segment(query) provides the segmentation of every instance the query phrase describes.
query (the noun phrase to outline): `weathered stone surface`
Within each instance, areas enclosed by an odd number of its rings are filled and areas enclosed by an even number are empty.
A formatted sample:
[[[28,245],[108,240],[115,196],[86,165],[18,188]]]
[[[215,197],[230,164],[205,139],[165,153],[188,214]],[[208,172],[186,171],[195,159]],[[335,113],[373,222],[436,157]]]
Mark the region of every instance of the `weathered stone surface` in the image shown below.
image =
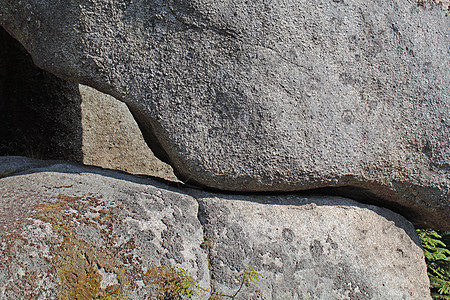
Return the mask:
[[[0,179],[0,299],[92,299],[98,296],[113,296],[120,300],[124,295],[128,299],[149,299],[156,294],[154,286],[148,284],[148,270],[158,266],[182,267],[204,286],[210,285],[205,252],[199,247],[203,240],[202,228],[197,218],[198,203],[192,197],[150,180],[121,173],[61,163],[40,162],[30,159],[29,172]],[[25,160],[20,158],[0,158],[2,168],[25,170]],[[32,169],[40,164],[49,166]]]
[[[200,218],[205,228],[205,236],[210,239],[209,256],[211,267],[211,274],[216,288],[230,293],[238,287],[234,278],[240,270],[254,268],[264,275],[260,285],[260,290],[267,299],[429,299],[429,289],[426,277],[426,268],[422,260],[423,254],[413,226],[402,217],[388,210],[373,206],[363,205],[347,199],[337,197],[259,196],[253,197],[211,195],[200,200]],[[241,295],[254,292],[253,286]],[[244,296],[238,299],[249,299]]]
[[[450,0],[420,0],[418,1],[419,5],[425,6],[429,4],[433,5],[437,5],[441,6],[443,10],[450,10]]]
[[[9,169],[18,171],[0,179],[0,299],[54,299],[58,296],[74,299],[77,293],[86,299],[101,295],[127,295],[128,299],[147,299],[155,295],[154,289],[147,284],[145,273],[153,266],[165,265],[184,268],[205,288],[214,287],[217,292],[234,293],[238,288],[233,277],[243,270],[253,268],[265,276],[256,287],[262,292],[265,299],[430,299],[424,258],[417,236],[411,224],[402,217],[388,210],[338,197],[290,195],[276,196],[234,196],[208,193],[181,188],[176,189],[141,176],[134,176],[118,172],[65,163],[46,162],[16,157],[0,157],[0,170]],[[256,299],[254,286],[241,290],[238,299]],[[203,293],[198,299],[208,299]]]
[[[83,140],[82,144],[83,162],[82,163],[112,169],[122,170],[129,173],[150,175],[173,181],[178,181],[170,166],[156,158],[145,142],[141,132],[125,104],[110,96],[87,86],[79,85],[80,94],[82,99],[81,106]]]
[[[46,161],[34,159],[26,157],[16,156],[0,156],[0,178],[5,177],[30,169],[43,167],[51,165],[55,163],[55,161]]]
[[[395,205],[419,225],[450,230],[449,200],[450,123],[448,35],[450,26],[447,13],[438,7],[433,9],[421,7],[413,0],[385,0],[368,2],[363,0],[299,2],[295,1],[220,1],[204,0],[182,1],[135,1],[83,0],[54,2],[1,0],[0,24],[24,45],[39,66],[61,77],[93,86],[126,102],[140,125],[145,137],[157,156],[170,163],[184,180],[216,189],[239,191],[290,191],[315,188],[348,186],[367,191],[385,204]]]

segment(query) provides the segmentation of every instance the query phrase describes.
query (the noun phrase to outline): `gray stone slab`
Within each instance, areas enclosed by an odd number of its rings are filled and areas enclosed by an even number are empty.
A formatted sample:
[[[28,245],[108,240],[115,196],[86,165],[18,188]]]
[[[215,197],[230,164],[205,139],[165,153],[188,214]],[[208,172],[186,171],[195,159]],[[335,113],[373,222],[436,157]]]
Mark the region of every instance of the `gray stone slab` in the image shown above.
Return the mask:
[[[60,163],[40,168],[29,165],[30,171],[0,179],[0,299],[91,299],[102,296],[120,299],[154,299],[158,294],[155,286],[149,283],[149,270],[165,265],[177,272],[181,267],[203,286],[210,286],[206,254],[199,246],[203,241],[203,229],[197,218],[198,204],[194,198],[151,180],[110,171]]]
[[[232,294],[240,287],[236,277],[241,271],[253,268],[263,275],[260,283],[255,286],[245,287],[236,299],[258,299],[258,290],[267,299],[414,299],[430,299],[425,265],[423,261],[423,254],[413,226],[402,217],[388,210],[373,206],[364,205],[344,198],[324,196],[301,197],[297,196],[213,196],[200,200],[200,219],[205,228],[205,235],[210,241],[208,248],[212,282],[216,289]]]

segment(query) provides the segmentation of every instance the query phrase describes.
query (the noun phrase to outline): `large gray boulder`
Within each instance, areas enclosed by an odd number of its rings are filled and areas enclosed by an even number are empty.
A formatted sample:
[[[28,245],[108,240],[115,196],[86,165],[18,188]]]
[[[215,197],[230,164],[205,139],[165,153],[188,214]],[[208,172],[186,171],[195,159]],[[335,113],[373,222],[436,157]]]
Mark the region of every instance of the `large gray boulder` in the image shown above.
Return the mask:
[[[250,197],[236,196],[212,195],[200,198],[200,218],[205,228],[205,236],[212,241],[209,250],[209,261],[211,265],[211,275],[216,289],[231,293],[238,285],[234,278],[240,270],[253,268],[260,271],[264,276],[259,287],[260,292],[268,299],[421,299],[428,299],[429,287],[423,279],[425,275],[423,263],[416,263],[422,256],[414,229],[409,222],[388,210],[373,206],[361,205],[345,198],[322,196],[297,197],[293,196],[254,196]],[[410,272],[420,274],[420,278],[405,274]],[[248,290],[248,294],[254,293],[254,286]]]
[[[118,299],[125,295],[130,299],[154,299],[157,293],[155,286],[149,283],[156,275],[148,271],[163,265],[175,268],[182,267],[205,289],[232,294],[238,290],[239,284],[235,277],[242,271],[253,268],[264,276],[259,284],[243,288],[236,299],[256,299],[262,293],[264,299],[430,299],[425,263],[419,240],[411,223],[399,215],[382,208],[362,204],[341,197],[305,195],[263,196],[232,196],[171,187],[145,177],[61,162],[39,161],[21,157],[0,157],[0,299],[92,299],[100,296]],[[207,293],[200,293],[197,299],[208,299]]]
[[[336,193],[356,197],[355,192],[398,210],[421,226],[449,230],[450,162],[449,39],[449,18],[443,9],[418,6],[416,0],[344,1],[321,0],[312,2],[286,1],[215,1],[211,0],[135,1],[80,0],[68,1],[33,1],[0,0],[0,24],[25,46],[37,65],[63,78],[93,86],[126,102],[155,154],[172,165],[180,178],[193,184],[226,191],[293,191],[326,187],[337,187]]]

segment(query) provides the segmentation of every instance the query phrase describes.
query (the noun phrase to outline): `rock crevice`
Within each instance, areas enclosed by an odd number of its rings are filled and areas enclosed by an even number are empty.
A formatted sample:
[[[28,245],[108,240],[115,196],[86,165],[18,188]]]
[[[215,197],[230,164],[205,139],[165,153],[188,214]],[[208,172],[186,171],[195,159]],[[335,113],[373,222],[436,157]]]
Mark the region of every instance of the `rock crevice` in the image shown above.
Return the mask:
[[[19,1],[3,0],[0,22],[30,53],[36,64],[57,76],[93,86],[124,101],[133,113],[146,140],[157,156],[172,165],[179,178],[191,184],[216,190],[242,192],[281,192],[345,186],[367,189],[386,203],[400,206],[422,226],[448,230],[450,189],[448,169],[450,132],[447,120],[450,109],[448,98],[449,76],[446,40],[450,26],[447,13],[438,8],[427,10],[408,0],[371,2],[355,0],[344,3],[323,0],[313,3],[299,3],[295,1],[249,2],[198,0],[189,2],[173,1],[131,3],[127,1],[81,0],[47,7],[42,1],[27,5]]]

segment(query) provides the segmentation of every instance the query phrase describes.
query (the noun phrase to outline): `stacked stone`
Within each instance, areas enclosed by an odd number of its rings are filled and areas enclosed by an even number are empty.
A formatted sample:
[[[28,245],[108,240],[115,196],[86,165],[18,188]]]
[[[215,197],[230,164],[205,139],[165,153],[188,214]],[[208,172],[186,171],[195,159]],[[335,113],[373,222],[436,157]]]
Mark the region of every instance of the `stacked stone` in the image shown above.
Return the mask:
[[[1,220],[4,227],[2,267],[0,296],[73,297],[62,283],[75,287],[69,269],[78,263],[83,273],[76,276],[96,287],[93,297],[123,293],[138,298],[155,296],[147,277],[156,264],[184,268],[207,290],[235,291],[238,272],[254,268],[264,275],[258,291],[250,288],[238,297],[262,297],[269,299],[429,299],[428,283],[420,245],[412,225],[450,231],[450,122],[448,37],[450,25],[446,10],[424,7],[411,0],[382,0],[369,3],[361,0],[300,2],[295,0],[251,1],[136,1],[78,0],[56,3],[0,0],[0,25],[26,49],[38,67],[59,77],[52,80],[62,87],[65,81],[89,85],[126,103],[148,146],[158,158],[170,165],[183,184],[178,188],[141,177],[64,163],[47,162],[15,157],[2,158]],[[113,160],[98,156],[87,163],[134,172],[138,158],[150,159],[141,147],[127,142]],[[68,83],[67,93],[73,93],[71,105],[80,105],[78,92]],[[162,169],[146,165],[149,175],[167,176],[154,172]],[[114,116],[101,126],[119,127]],[[42,287],[46,294],[30,294],[34,286]],[[81,146],[78,127],[77,143],[65,143],[67,148]],[[36,262],[23,257],[29,250],[36,254]],[[139,132],[134,130],[129,139],[140,139]],[[80,252],[68,251],[72,242]],[[76,153],[87,154],[86,144]],[[15,267],[7,267],[7,260],[15,261]],[[0,92],[9,88],[3,83]]]

